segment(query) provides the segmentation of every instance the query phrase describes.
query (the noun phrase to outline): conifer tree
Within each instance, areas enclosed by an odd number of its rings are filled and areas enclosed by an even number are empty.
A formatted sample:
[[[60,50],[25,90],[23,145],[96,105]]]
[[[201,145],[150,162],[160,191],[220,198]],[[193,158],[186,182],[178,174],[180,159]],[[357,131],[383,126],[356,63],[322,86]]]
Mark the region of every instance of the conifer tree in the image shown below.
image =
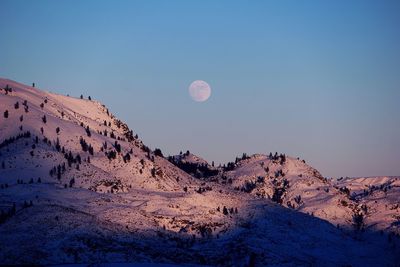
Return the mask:
[[[224,215],[228,215],[228,210],[225,205],[223,208],[223,213]]]

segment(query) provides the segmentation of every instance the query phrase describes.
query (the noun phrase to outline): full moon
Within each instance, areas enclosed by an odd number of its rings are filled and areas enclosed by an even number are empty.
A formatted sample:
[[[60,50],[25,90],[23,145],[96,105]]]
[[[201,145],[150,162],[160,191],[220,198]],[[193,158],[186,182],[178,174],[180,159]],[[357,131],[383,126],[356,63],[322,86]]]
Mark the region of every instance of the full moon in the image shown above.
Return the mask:
[[[203,102],[207,100],[210,97],[211,93],[211,88],[207,82],[201,80],[197,80],[193,82],[192,82],[189,87],[189,93],[192,99],[198,102]]]

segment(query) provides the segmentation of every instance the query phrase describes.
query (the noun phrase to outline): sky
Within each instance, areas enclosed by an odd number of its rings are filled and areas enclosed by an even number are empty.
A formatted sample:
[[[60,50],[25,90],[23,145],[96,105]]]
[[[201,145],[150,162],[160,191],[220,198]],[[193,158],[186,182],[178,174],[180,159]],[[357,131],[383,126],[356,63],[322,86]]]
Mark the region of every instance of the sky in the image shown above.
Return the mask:
[[[43,1],[0,0],[0,76],[28,84],[35,82],[38,88],[73,96],[89,95],[105,104],[116,116],[126,122],[148,146],[161,148],[166,156],[189,150],[211,162],[222,163],[234,160],[235,156],[243,154],[278,152],[304,159],[326,177],[392,175],[400,175],[400,1],[369,0],[305,1],[290,0],[274,1],[153,1],[79,1],[75,0]],[[188,86],[195,80],[204,80],[212,87],[212,96],[205,102],[195,102],[189,97]]]

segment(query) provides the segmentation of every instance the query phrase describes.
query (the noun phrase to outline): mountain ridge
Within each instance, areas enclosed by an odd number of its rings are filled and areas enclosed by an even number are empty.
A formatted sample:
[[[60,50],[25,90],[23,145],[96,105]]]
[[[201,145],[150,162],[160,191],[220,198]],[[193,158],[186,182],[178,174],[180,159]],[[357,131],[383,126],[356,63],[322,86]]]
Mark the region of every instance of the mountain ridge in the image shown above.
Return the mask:
[[[255,262],[256,266],[271,265],[306,265],[327,262],[328,266],[347,265],[392,265],[396,258],[399,229],[398,185],[396,177],[389,187],[375,188],[359,199],[351,195],[352,187],[365,186],[360,179],[355,186],[348,181],[335,182],[325,178],[315,169],[299,159],[281,154],[243,156],[224,166],[213,166],[203,159],[190,153],[165,158],[160,150],[147,147],[131,129],[98,101],[55,94],[9,80],[0,79],[0,163],[0,202],[2,214],[0,226],[0,264],[46,264],[102,262],[142,262],[207,264],[226,266],[243,266]],[[289,250],[285,239],[293,240],[298,250]],[[37,227],[54,238],[29,230]],[[380,230],[391,237],[391,242],[377,234]],[[375,205],[373,196],[387,196]],[[393,205],[394,209],[383,209],[384,205]],[[382,212],[370,213],[368,207]],[[372,251],[380,253],[380,257],[374,257]],[[357,216],[362,216],[362,221],[357,223]],[[175,254],[172,249],[177,249],[181,254]],[[115,246],[106,246],[108,240]],[[229,255],[226,251],[239,251]],[[165,242],[171,249],[159,243]],[[337,259],[329,259],[333,253]],[[39,240],[45,242],[41,248]],[[9,245],[12,239],[15,245]]]

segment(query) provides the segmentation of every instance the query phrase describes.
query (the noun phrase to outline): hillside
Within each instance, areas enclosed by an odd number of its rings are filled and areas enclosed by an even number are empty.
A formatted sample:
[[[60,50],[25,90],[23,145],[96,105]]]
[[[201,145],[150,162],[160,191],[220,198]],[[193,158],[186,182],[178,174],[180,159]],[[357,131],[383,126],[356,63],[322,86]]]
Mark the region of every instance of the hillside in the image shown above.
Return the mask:
[[[393,233],[400,235],[400,177],[361,177],[357,178],[346,178],[336,181],[337,188],[349,188],[351,198],[362,208],[365,214],[365,223],[368,228],[381,231]]]
[[[385,177],[351,178],[336,180],[324,178],[317,170],[310,166],[303,160],[276,153],[267,155],[258,154],[250,156],[245,154],[241,157],[237,157],[235,161],[215,168],[203,160],[199,161],[197,156],[190,154],[184,154],[180,157],[176,156],[175,165],[187,171],[187,164],[191,166],[189,173],[199,174],[201,180],[213,181],[233,190],[250,194],[258,198],[269,199],[285,207],[326,220],[338,227],[349,229],[357,228],[370,229],[377,231],[384,231],[396,235],[400,234],[400,204],[399,177]],[[208,176],[201,176],[206,168],[213,171],[214,175]]]
[[[55,183],[61,186],[68,185],[73,177],[76,186],[93,190],[106,191],[126,191],[132,187],[166,191],[182,191],[182,187],[189,186],[193,182],[192,178],[174,167],[168,161],[154,155],[128,127],[109,112],[107,108],[96,101],[68,97],[40,91],[33,87],[25,86],[9,80],[0,80],[0,87],[4,89],[7,85],[13,90],[5,95],[3,90],[1,100],[3,113],[7,110],[9,115],[6,119],[3,115],[0,126],[1,133],[0,140],[4,146],[9,138],[16,139],[20,134],[29,133],[29,137],[12,140],[15,149],[11,151],[2,150],[4,161],[3,175],[6,183],[12,183],[14,176],[27,183],[32,177],[35,181],[40,178],[42,182]],[[54,166],[56,170],[53,175],[49,175],[50,171]],[[61,164],[61,172],[57,169]],[[71,152],[71,157],[65,161]],[[12,160],[13,156],[19,160]]]
[[[364,196],[361,200],[342,188],[349,185],[337,184],[322,177],[320,173],[302,160],[282,155],[260,155],[246,156],[232,164],[216,167],[190,152],[166,158],[156,149],[152,150],[141,141],[134,131],[116,117],[103,105],[96,100],[58,95],[5,79],[0,80],[0,264],[41,264],[141,262],[222,266],[308,266],[313,265],[336,266],[395,266],[400,260],[400,244],[398,236],[392,234],[398,225],[394,225],[380,234],[383,224],[354,231],[354,215],[362,211],[363,200],[372,209],[374,200],[371,196],[379,197],[392,204],[398,201],[398,180],[391,180],[387,195]],[[400,208],[391,206],[379,216],[395,216]],[[366,182],[355,180],[354,191],[364,187]],[[366,213],[366,225],[374,222]],[[373,182],[384,184],[386,188],[389,180]]]
[[[352,224],[353,211],[356,207],[345,193],[333,187],[330,181],[326,179],[315,169],[306,164],[303,160],[286,156],[285,155],[271,154],[270,156],[262,155],[254,155],[241,160],[237,163],[233,169],[223,172],[220,176],[220,180],[224,181],[237,191],[243,191],[262,198],[267,198],[286,207],[312,215],[331,222],[333,225],[347,226]]]

